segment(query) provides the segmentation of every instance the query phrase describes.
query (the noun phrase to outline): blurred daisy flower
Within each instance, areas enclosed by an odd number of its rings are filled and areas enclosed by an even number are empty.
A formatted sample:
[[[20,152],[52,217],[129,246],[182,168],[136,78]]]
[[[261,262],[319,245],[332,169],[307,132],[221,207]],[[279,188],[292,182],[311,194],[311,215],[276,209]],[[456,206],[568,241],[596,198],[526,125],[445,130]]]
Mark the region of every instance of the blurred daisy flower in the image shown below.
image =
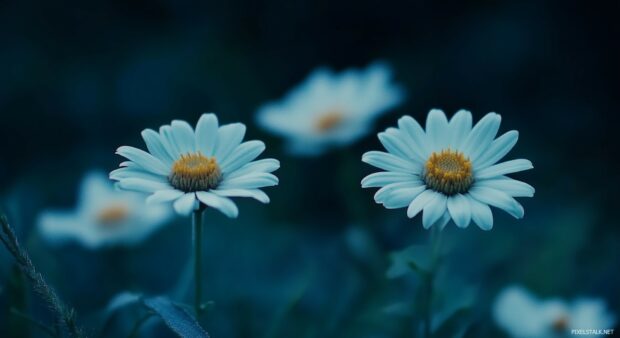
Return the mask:
[[[44,239],[52,243],[61,243],[73,240],[90,249],[96,249],[104,246],[119,245],[133,245],[139,243],[167,222],[172,214],[171,209],[165,206],[146,206],[143,197],[136,193],[117,190],[103,172],[94,171],[87,174],[83,179],[80,190],[78,206],[75,210],[67,211],[60,211],[52,210],[43,212],[38,219],[38,228]]]
[[[123,189],[138,191],[151,194],[147,199],[147,203],[171,203],[178,214],[187,215],[203,206],[212,207],[233,218],[238,216],[238,207],[229,197],[250,197],[264,203],[269,203],[269,197],[259,188],[278,185],[278,178],[270,173],[279,168],[279,162],[274,159],[265,159],[254,161],[265,149],[264,143],[256,140],[242,142],[246,129],[245,124],[235,123],[219,126],[217,117],[213,114],[203,114],[198,121],[195,131],[186,121],[174,120],[171,124],[160,127],[159,132],[146,128],[142,133],[148,152],[129,146],[120,146],[116,153],[130,160],[120,164],[121,168],[115,170],[110,173],[110,178],[118,181],[118,185]]]
[[[363,70],[349,70],[336,74],[327,69],[321,68],[313,72],[304,83],[290,92],[281,101],[269,103],[260,108],[257,114],[257,122],[264,128],[287,139],[287,148],[291,153],[299,155],[320,155],[331,146],[348,145],[368,133],[374,120],[382,113],[401,103],[404,97],[403,89],[391,82],[391,69],[384,63],[375,63]]]
[[[398,122],[398,128],[390,128],[378,134],[378,138],[388,152],[370,151],[363,154],[362,161],[386,171],[370,174],[362,180],[362,187],[381,187],[374,196],[377,203],[381,203],[388,209],[408,207],[407,214],[410,219],[423,211],[422,220],[424,228],[435,226],[443,227],[452,219],[458,227],[465,228],[473,221],[483,230],[492,229],[493,217],[489,206],[499,207],[518,219],[523,217],[524,209],[513,197],[533,197],[534,187],[504,175],[533,168],[529,160],[519,159],[498,163],[512,148],[517,142],[519,132],[512,130],[495,139],[501,120],[500,114],[488,113],[472,129],[472,114],[468,111],[460,110],[449,121],[441,110],[431,110],[426,120],[426,132],[412,117],[404,116]]]
[[[578,299],[570,304],[560,299],[539,300],[522,287],[512,286],[503,290],[498,296],[493,307],[493,313],[496,323],[512,337],[517,338],[549,338],[567,336],[573,330],[583,330],[583,335],[588,336],[586,330],[600,330],[613,329],[616,320],[614,316],[608,312],[604,301],[597,299]]]

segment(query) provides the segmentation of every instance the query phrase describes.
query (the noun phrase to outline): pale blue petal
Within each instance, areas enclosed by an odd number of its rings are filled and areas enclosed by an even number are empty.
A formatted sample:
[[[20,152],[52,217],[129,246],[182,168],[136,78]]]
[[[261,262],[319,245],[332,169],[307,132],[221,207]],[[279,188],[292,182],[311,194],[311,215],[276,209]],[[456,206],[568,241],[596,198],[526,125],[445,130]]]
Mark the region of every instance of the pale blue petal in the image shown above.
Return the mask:
[[[450,214],[449,214],[448,210],[446,210],[440,219],[434,224],[431,227],[435,226],[440,228],[440,230],[443,230],[450,220],[451,218]]]
[[[221,196],[208,192],[200,191],[196,193],[199,200],[206,205],[210,207],[214,208],[218,210],[227,216],[231,218],[236,218],[238,215],[238,209],[235,203],[230,199],[226,197]]]
[[[186,193],[177,199],[173,204],[175,211],[179,214],[184,216],[188,216],[195,209],[196,205],[196,197],[194,192]]]
[[[468,201],[468,198],[461,194],[456,194],[448,198],[447,206],[451,217],[456,225],[461,228],[465,228],[469,225],[471,218],[471,208]]]
[[[440,219],[446,210],[447,196],[441,193],[433,192],[433,195],[430,200],[426,204],[423,209],[423,226],[426,230],[429,228]]]
[[[245,125],[241,123],[233,123],[231,124],[223,125],[218,129],[218,133],[216,145],[214,152],[217,161],[221,163],[221,162],[225,161],[228,156],[236,147],[240,144],[244,137],[246,129]]]
[[[116,153],[136,163],[145,170],[152,172],[156,174],[164,175],[168,175],[170,169],[158,159],[146,152],[142,150],[133,147],[127,146],[122,146],[118,148]]]
[[[246,175],[252,173],[260,173],[258,172],[270,173],[280,168],[280,162],[275,159],[262,159],[252,162],[248,163],[244,165],[240,168],[234,171],[227,174],[225,178],[230,179]]]
[[[476,181],[474,184],[476,186],[492,188],[498,190],[502,191],[513,197],[533,197],[535,192],[534,187],[524,182],[503,176],[498,176],[500,177],[495,178]]]
[[[501,159],[513,148],[516,143],[518,139],[518,131],[514,130],[505,133],[493,141],[488,149],[474,162],[474,166],[478,169],[483,169],[489,166],[494,164]]]
[[[388,152],[403,158],[407,158],[421,162],[424,161],[404,142],[408,139],[404,138],[407,136],[401,134],[401,131],[395,128],[388,128],[386,131],[378,134],[378,138],[382,144]]]
[[[475,199],[483,203],[502,209],[514,217],[519,219],[524,216],[524,209],[515,199],[506,193],[498,190],[485,187],[479,187],[475,186],[469,190],[469,194]]]
[[[421,159],[424,161],[429,157],[432,152],[432,149],[427,140],[426,134],[423,129],[416,120],[409,116],[404,116],[398,120],[398,124],[400,128],[407,133],[412,143],[411,149],[417,153],[416,158]]]
[[[152,173],[138,167],[132,168],[126,167],[122,167],[112,171],[109,175],[109,178],[115,180],[121,180],[127,178],[139,178],[159,182],[164,183],[168,183],[168,178],[165,176]]]
[[[393,191],[404,188],[414,188],[424,186],[424,184],[420,179],[415,181],[410,181],[394,183],[385,186],[380,189],[375,193],[374,198],[377,203],[383,203],[385,198],[389,196]]]
[[[421,173],[422,169],[422,165],[403,159],[392,154],[378,151],[370,151],[365,153],[362,157],[362,161],[369,164],[384,170],[400,172],[413,174],[417,174]]]
[[[251,141],[248,141],[241,144],[221,163],[220,167],[223,174],[233,172],[253,160],[261,154],[265,149],[265,145],[262,141],[255,140]]]
[[[144,129],[141,134],[143,138],[149,152],[155,157],[161,160],[166,166],[171,166],[174,160],[170,155],[162,143],[160,135],[155,131],[151,129]]]
[[[123,189],[127,190],[131,190],[141,192],[152,193],[159,190],[168,190],[173,188],[168,184],[144,179],[136,178],[126,178],[119,181],[118,186]]]
[[[218,126],[218,120],[216,115],[212,113],[202,114],[197,124],[195,133],[196,135],[196,149],[204,155],[207,156],[212,156],[216,145],[217,140]]]
[[[468,135],[471,131],[472,127],[472,115],[469,111],[465,110],[459,110],[451,119],[449,123],[449,139],[450,137],[449,147],[454,150],[459,150]]]
[[[238,177],[231,179],[224,179],[222,183],[218,187],[218,189],[252,189],[270,186],[274,186],[278,184],[278,179],[275,175],[267,173],[254,173]]]
[[[190,124],[185,121],[179,120],[174,120],[171,124],[174,140],[181,154],[195,153],[196,152],[194,131]]]
[[[260,202],[265,203],[269,203],[270,201],[268,195],[259,189],[218,189],[210,191],[218,195],[228,197],[248,197],[253,198]]]
[[[146,202],[148,204],[154,204],[174,201],[185,194],[184,192],[178,190],[171,189],[167,190],[160,190],[156,191],[151,195],[147,197]]]
[[[478,225],[480,229],[485,230],[491,230],[493,226],[493,216],[490,207],[486,204],[478,201],[468,194],[467,196],[469,204],[471,208],[472,220]]]
[[[386,172],[379,172],[371,174],[365,177],[361,182],[362,188],[381,187],[393,183],[404,182],[408,181],[419,180],[419,176],[411,174],[406,173],[392,172],[388,171]]]
[[[489,178],[526,170],[534,168],[530,160],[522,159],[516,159],[496,164],[486,168],[479,171],[474,172],[475,179],[478,180]]]
[[[394,190],[384,199],[383,204],[385,208],[390,209],[402,208],[406,207],[421,193],[426,190],[426,186],[422,185],[416,187],[402,188]]]
[[[410,219],[416,216],[436,194],[433,190],[427,189],[418,195],[410,204],[407,211],[407,215]]]
[[[461,150],[470,160],[474,161],[484,152],[485,152],[490,145],[498,131],[501,123],[501,116],[495,113],[488,113],[474,126],[468,137],[467,137]]]
[[[448,128],[448,121],[443,111],[439,109],[432,109],[429,113],[427,117],[426,124],[426,132],[428,143],[436,151],[446,148],[449,141]]]
[[[160,139],[167,152],[168,152],[171,158],[175,160],[179,158],[182,154],[180,149],[176,143],[175,139],[174,134],[170,125],[165,125],[160,127],[159,131],[160,135]]]

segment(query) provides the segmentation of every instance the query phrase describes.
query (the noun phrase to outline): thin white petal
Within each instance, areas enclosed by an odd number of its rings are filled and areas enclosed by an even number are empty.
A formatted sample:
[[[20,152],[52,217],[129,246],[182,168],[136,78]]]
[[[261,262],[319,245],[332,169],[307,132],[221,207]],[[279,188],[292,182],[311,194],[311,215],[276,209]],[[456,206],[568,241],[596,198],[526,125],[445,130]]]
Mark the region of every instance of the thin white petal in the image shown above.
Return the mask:
[[[492,166],[486,168],[474,173],[475,179],[479,180],[503,175],[526,170],[534,168],[530,160],[523,159],[516,159],[496,164]]]
[[[362,161],[369,164],[384,170],[400,172],[413,174],[414,173],[420,173],[422,169],[422,165],[396,156],[392,154],[378,151],[370,151],[365,153],[362,157]]]
[[[493,226],[493,216],[490,207],[486,204],[478,201],[469,195],[465,195],[467,196],[470,207],[471,207],[472,219],[482,230],[491,230]]]
[[[444,149],[449,141],[447,133],[448,133],[448,122],[446,117],[443,111],[438,109],[432,109],[429,113],[426,122],[426,131],[428,143],[436,150]]]
[[[423,129],[416,120],[409,116],[404,116],[398,120],[399,128],[407,133],[412,143],[411,147],[414,151],[418,153],[418,158],[425,160],[431,155],[432,150],[427,140],[426,135]]]
[[[267,173],[254,173],[243,176],[238,177],[231,179],[225,179],[218,187],[218,189],[234,189],[238,188],[247,189],[252,189],[265,187],[269,186],[273,186],[277,185],[279,180],[275,175]]]
[[[196,203],[195,193],[191,192],[185,194],[180,197],[174,202],[173,206],[175,210],[178,214],[186,216],[190,214],[195,208],[195,201]]]
[[[483,203],[497,207],[505,211],[516,218],[522,218],[524,215],[524,209],[515,199],[504,192],[498,190],[485,187],[479,187],[475,186],[469,190],[469,194],[475,199]]]
[[[121,180],[120,180],[118,184],[120,188],[127,190],[131,190],[141,192],[151,193],[160,190],[166,190],[171,189],[171,185],[153,181],[137,178],[126,178]]]
[[[163,164],[160,160],[156,158],[152,155],[142,150],[133,147],[127,146],[122,146],[117,149],[117,154],[118,154],[136,163],[145,170],[158,174],[163,175],[167,175],[169,170],[167,166]]]
[[[377,187],[381,187],[389,184],[408,181],[419,180],[419,176],[411,174],[406,173],[394,172],[386,171],[388,172],[379,172],[370,174],[364,178],[361,182],[363,188]]]
[[[468,201],[468,198],[461,194],[456,194],[449,197],[447,204],[449,212],[456,225],[461,228],[465,228],[469,225],[471,218],[471,208]]]
[[[227,216],[231,218],[236,218],[238,215],[238,209],[236,205],[233,201],[226,197],[221,196],[208,192],[200,191],[196,193],[199,200],[206,205],[210,207],[214,208],[218,210]]]
[[[416,187],[402,188],[394,190],[384,199],[383,204],[385,208],[390,209],[402,208],[406,207],[421,193],[426,190],[426,186],[422,185]]]
[[[260,160],[254,161],[246,164],[240,168],[234,171],[227,174],[225,178],[230,179],[246,175],[252,173],[270,173],[280,168],[280,162],[275,159],[262,159]]]
[[[196,152],[195,143],[195,139],[194,132],[191,126],[185,121],[179,120],[175,120],[171,122],[171,126],[175,142],[182,155],[183,154],[192,153]]]
[[[152,204],[168,202],[173,201],[184,195],[184,192],[177,190],[169,189],[171,190],[159,190],[155,192],[151,195],[147,197],[146,202],[148,204]]]
[[[218,195],[228,197],[248,197],[253,198],[260,202],[265,203],[269,203],[270,201],[268,195],[259,189],[217,189],[211,191]]]
[[[472,127],[472,115],[469,111],[465,110],[459,110],[451,119],[449,123],[449,139],[450,137],[449,147],[452,149],[459,150],[459,147],[464,141],[471,131]]]
[[[464,142],[463,146],[461,149],[464,154],[470,158],[470,160],[475,161],[479,155],[486,151],[496,135],[501,123],[501,116],[495,113],[488,113],[475,125]]]
[[[474,164],[476,168],[483,169],[489,166],[494,164],[501,159],[513,148],[516,143],[518,139],[519,134],[517,130],[513,130],[505,133],[493,141],[487,150],[478,158],[476,160]]]
[[[417,196],[410,204],[407,210],[407,217],[412,218],[418,214],[435,195],[437,193],[429,189],[427,189]]]
[[[262,141],[254,140],[252,141],[248,141],[241,144],[221,163],[221,168],[223,174],[229,173],[234,171],[253,160],[261,154],[265,149],[265,145]]]
[[[162,143],[160,135],[155,131],[151,129],[144,129],[141,134],[143,138],[149,152],[155,157],[159,159],[168,166],[171,166],[174,160],[170,155]]]
[[[197,124],[195,133],[196,135],[196,149],[204,155],[207,156],[212,156],[214,149],[216,145],[218,128],[218,120],[216,115],[212,113],[207,114],[203,114],[200,118]]]
[[[214,154],[218,162],[225,161],[229,154],[240,144],[244,137],[246,129],[245,125],[241,123],[234,123],[230,124],[224,125],[218,129],[216,146],[214,152]]]
[[[446,211],[447,197],[446,195],[440,193],[434,192],[434,196],[426,204],[423,209],[423,227],[426,229],[430,228],[433,224],[437,222]]]
[[[503,176],[498,176],[500,177],[490,179],[480,180],[475,182],[475,186],[487,187],[502,191],[508,194],[513,197],[533,197],[535,192],[534,187],[524,182]]]

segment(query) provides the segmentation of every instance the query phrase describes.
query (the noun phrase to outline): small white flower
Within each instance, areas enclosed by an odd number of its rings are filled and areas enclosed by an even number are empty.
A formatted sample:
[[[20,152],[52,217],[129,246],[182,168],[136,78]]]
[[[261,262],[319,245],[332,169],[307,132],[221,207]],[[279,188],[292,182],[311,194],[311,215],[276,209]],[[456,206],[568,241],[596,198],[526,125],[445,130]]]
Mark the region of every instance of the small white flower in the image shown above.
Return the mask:
[[[251,197],[263,203],[269,203],[269,197],[259,188],[278,185],[278,178],[270,173],[279,168],[279,161],[272,159],[265,159],[254,161],[265,149],[264,143],[256,140],[242,142],[246,129],[244,124],[236,123],[219,126],[217,117],[213,114],[204,114],[200,117],[195,130],[185,121],[175,120],[169,125],[160,126],[159,133],[147,128],[141,133],[149,152],[132,147],[124,146],[118,148],[116,153],[130,160],[120,164],[121,168],[115,170],[110,173],[110,178],[119,181],[118,185],[123,189],[139,191],[151,194],[147,199],[147,203],[172,203],[175,210],[182,215],[187,215],[201,206],[212,207],[233,218],[238,216],[238,207],[229,197]]]
[[[79,201],[76,210],[68,211],[45,211],[38,217],[38,227],[44,239],[53,243],[61,243],[71,240],[76,241],[88,248],[95,249],[104,246],[121,244],[126,245],[131,245],[139,243],[167,222],[172,215],[171,208],[164,206],[146,206],[143,197],[136,193],[117,190],[104,173],[99,171],[89,173],[85,176],[82,182],[79,195]]]
[[[334,74],[330,70],[321,68],[313,72],[305,82],[293,90],[281,101],[269,103],[259,109],[256,121],[264,128],[287,139],[287,147],[290,152],[299,155],[319,155],[332,146],[340,146],[349,144],[368,133],[375,119],[382,113],[394,107],[402,101],[404,96],[401,88],[391,82],[391,69],[383,63],[374,63],[364,70],[347,70],[340,74]]]
[[[472,114],[468,111],[460,110],[449,121],[441,110],[434,109],[428,114],[425,132],[414,118],[405,115],[398,122],[398,128],[389,128],[384,132],[378,134],[379,139],[388,152],[370,151],[363,155],[362,161],[386,171],[369,175],[362,180],[362,187],[381,187],[375,195],[375,201],[382,204],[388,209],[408,207],[407,214],[411,219],[422,211],[423,226],[427,229],[434,225],[443,227],[452,219],[458,227],[466,228],[472,219],[482,230],[491,230],[493,223],[493,217],[489,205],[500,208],[517,218],[523,218],[524,209],[513,197],[532,197],[535,189],[527,184],[507,177],[504,175],[533,168],[531,162],[523,158],[495,164],[508,153],[517,142],[519,132],[512,130],[495,139],[501,120],[500,114],[488,113],[472,129]]]
[[[599,299],[579,299],[571,303],[558,299],[539,300],[522,287],[512,286],[503,290],[498,296],[493,307],[493,315],[498,325],[514,338],[552,338],[567,335],[573,330],[598,330],[613,329],[616,320],[614,316],[608,312],[604,301]]]

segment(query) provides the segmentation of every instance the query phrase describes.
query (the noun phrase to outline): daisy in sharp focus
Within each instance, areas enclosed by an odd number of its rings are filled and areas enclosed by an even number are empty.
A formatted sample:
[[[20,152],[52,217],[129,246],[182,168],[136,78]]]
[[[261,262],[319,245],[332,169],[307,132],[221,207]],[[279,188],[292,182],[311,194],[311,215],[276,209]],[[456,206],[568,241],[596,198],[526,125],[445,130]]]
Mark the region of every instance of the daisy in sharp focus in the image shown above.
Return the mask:
[[[193,211],[197,211],[201,205],[217,209],[229,217],[238,217],[238,207],[229,197],[250,197],[267,204],[270,198],[259,188],[278,185],[278,178],[270,173],[279,168],[279,161],[272,159],[265,159],[254,161],[265,149],[264,143],[257,140],[242,142],[246,131],[245,124],[235,123],[220,126],[215,114],[202,114],[194,130],[186,121],[174,120],[171,124],[160,127],[159,132],[146,128],[142,133],[148,152],[129,146],[119,147],[116,153],[130,160],[120,164],[121,168],[115,170],[110,173],[110,178],[116,180],[121,188],[149,193],[146,203],[171,203],[176,211],[182,215],[188,215]]]
[[[398,128],[389,128],[384,132],[378,134],[379,139],[388,152],[370,151],[363,155],[362,161],[384,170],[367,176],[362,181],[362,188],[379,187],[374,200],[389,209],[407,207],[407,214],[410,219],[422,211],[422,220],[424,228],[435,226],[442,228],[452,219],[458,227],[465,228],[473,220],[482,230],[490,230],[494,222],[490,206],[499,207],[518,219],[523,217],[524,209],[513,197],[533,197],[534,187],[504,175],[533,168],[532,163],[525,159],[516,159],[498,163],[512,148],[517,142],[518,132],[512,129],[495,139],[501,120],[500,114],[488,113],[472,128],[472,114],[462,109],[449,120],[441,110],[434,109],[428,114],[425,131],[412,117],[405,116],[398,120]]]
[[[569,336],[572,330],[583,330],[580,336],[601,336],[587,334],[586,330],[604,330],[613,329],[616,321],[615,316],[607,311],[605,301],[598,299],[590,299],[586,298],[578,299],[571,303],[558,299],[539,300],[523,287],[511,286],[503,290],[498,296],[493,307],[493,315],[497,324],[513,338],[552,338]]]
[[[331,147],[347,145],[367,134],[376,118],[381,114],[401,103],[404,97],[403,89],[391,82],[391,69],[384,63],[375,63],[363,70],[349,69],[337,75],[324,67],[314,71],[305,82],[287,94],[281,101],[269,103],[260,108],[257,114],[257,123],[270,132],[286,138],[287,148],[291,153],[299,155],[319,155]]]
[[[120,191],[116,189],[103,172],[89,172],[84,178],[81,185],[77,210],[67,211],[45,211],[38,217],[38,229],[45,240],[54,243],[62,243],[73,240],[88,248],[95,249],[105,246],[118,245],[131,245],[139,243],[167,222],[172,215],[172,211],[169,207],[162,205],[147,206],[142,195],[132,192]]]

